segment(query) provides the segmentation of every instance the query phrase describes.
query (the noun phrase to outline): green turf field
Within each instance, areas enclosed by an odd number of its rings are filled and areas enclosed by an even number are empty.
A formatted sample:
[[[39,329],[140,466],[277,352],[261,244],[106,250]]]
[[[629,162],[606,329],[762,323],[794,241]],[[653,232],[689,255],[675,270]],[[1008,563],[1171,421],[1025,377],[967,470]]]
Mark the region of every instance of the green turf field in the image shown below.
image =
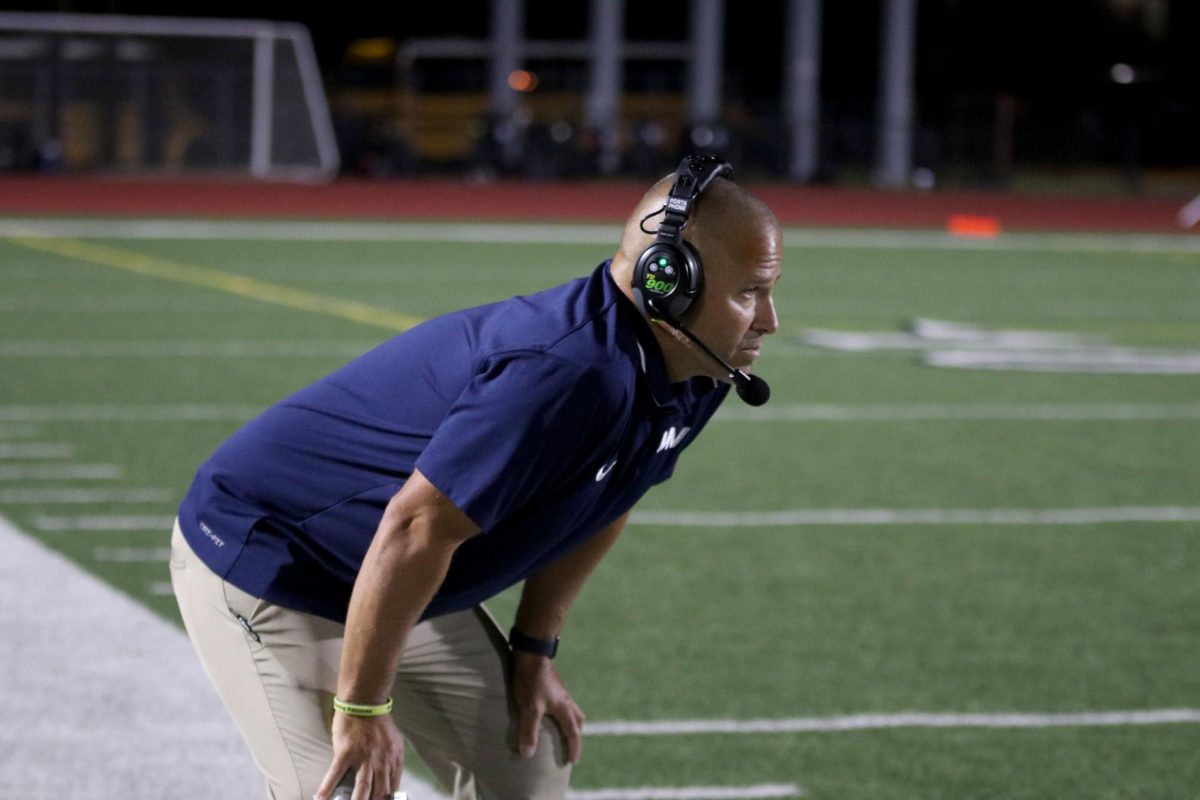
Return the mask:
[[[578,602],[564,636],[560,668],[595,727],[573,784],[578,788],[729,786],[733,797],[891,798],[1191,798],[1200,788],[1200,368],[1174,374],[957,369],[928,366],[920,348],[843,352],[804,343],[810,329],[901,334],[915,318],[954,321],[988,332],[1015,330],[1094,336],[1130,359],[1200,360],[1200,242],[1195,238],[1018,236],[977,243],[924,234],[789,232],[777,299],[781,326],[756,369],[771,381],[774,399],[757,413],[732,400],[683,458],[674,480],[656,490]],[[617,228],[569,229],[472,226],[192,226],[147,233],[122,223],[28,227],[53,237],[26,239],[10,220],[0,241],[0,515],[169,618],[176,619],[164,561],[169,519],[198,462],[244,419],[419,318],[548,286],[584,273],[612,252]],[[1189,710],[1181,722],[1118,716],[1105,725],[1068,723],[1061,715]],[[691,733],[668,726],[634,734],[615,722],[703,722]],[[504,622],[515,604],[511,592],[493,605]],[[905,724],[896,714],[944,715]],[[1000,725],[1000,714],[1033,715]]]

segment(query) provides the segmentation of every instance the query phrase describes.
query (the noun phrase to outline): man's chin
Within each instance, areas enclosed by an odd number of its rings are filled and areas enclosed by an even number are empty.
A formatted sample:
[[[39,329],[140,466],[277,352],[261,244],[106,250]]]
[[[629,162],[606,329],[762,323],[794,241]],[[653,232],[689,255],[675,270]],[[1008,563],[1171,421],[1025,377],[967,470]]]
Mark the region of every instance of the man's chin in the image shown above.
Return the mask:
[[[752,371],[751,368],[759,356],[759,349],[751,350],[740,350],[735,353],[733,358],[730,360],[730,364],[748,373]]]

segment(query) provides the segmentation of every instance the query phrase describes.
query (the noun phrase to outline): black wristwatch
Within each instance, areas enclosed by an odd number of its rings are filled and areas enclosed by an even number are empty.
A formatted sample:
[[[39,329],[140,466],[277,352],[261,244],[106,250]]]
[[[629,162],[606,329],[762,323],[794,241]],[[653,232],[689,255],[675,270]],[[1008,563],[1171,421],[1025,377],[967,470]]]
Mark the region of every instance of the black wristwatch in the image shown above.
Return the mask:
[[[511,650],[529,653],[553,659],[557,653],[559,642],[559,636],[551,640],[541,639],[529,636],[521,632],[515,626],[510,630],[509,643]]]

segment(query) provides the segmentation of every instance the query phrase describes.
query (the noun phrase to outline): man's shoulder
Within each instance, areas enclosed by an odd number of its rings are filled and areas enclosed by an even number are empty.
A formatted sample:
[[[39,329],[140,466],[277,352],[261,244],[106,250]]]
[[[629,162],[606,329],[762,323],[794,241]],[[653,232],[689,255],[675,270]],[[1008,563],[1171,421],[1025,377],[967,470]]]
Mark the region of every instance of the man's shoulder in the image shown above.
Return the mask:
[[[581,345],[567,337],[550,346],[526,347],[501,350],[491,353],[481,371],[485,379],[503,376],[505,385],[516,388],[531,401],[542,398],[560,406],[567,403],[582,403],[592,407],[625,405],[633,395],[636,373],[627,359],[589,345]]]
[[[479,335],[479,353],[489,362],[508,359],[536,359],[543,356],[553,361],[562,362],[561,369],[567,371],[572,367],[580,376],[606,374],[611,378],[621,372],[621,366],[630,364],[628,354],[622,344],[617,309],[618,295],[611,286],[606,286],[607,275],[601,267],[592,276],[578,279],[534,294],[521,295],[468,312],[474,319]]]

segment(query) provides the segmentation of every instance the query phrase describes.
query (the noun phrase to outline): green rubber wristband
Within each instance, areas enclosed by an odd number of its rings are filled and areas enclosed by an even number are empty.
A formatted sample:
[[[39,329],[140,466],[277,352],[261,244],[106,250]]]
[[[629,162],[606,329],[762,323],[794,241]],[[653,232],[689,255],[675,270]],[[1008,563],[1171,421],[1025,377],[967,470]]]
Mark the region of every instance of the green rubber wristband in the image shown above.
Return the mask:
[[[393,699],[389,697],[384,704],[374,705],[351,703],[341,700],[335,696],[333,700],[333,706],[335,710],[348,716],[363,717],[371,717],[382,716],[390,713],[393,707]]]

